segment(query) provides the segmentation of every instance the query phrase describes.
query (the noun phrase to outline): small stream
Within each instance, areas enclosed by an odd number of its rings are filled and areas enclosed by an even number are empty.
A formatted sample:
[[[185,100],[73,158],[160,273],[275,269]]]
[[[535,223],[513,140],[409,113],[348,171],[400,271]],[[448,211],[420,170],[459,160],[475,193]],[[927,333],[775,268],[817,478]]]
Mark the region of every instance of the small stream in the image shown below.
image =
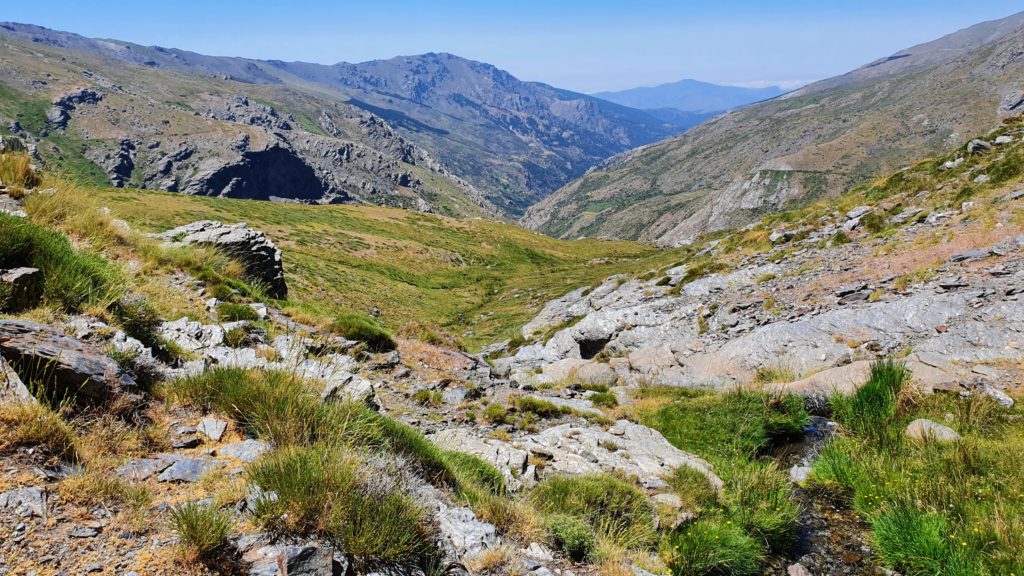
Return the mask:
[[[839,499],[812,489],[807,489],[797,486],[794,492],[801,505],[798,530],[798,542],[788,556],[774,559],[766,567],[764,574],[787,574],[787,567],[798,562],[812,575],[846,576],[877,575],[887,572],[874,561],[868,535],[868,526]],[[799,441],[780,447],[773,455],[782,467],[792,470],[809,472],[808,467],[819,452],[831,439],[834,423],[820,417],[812,417],[804,437]]]

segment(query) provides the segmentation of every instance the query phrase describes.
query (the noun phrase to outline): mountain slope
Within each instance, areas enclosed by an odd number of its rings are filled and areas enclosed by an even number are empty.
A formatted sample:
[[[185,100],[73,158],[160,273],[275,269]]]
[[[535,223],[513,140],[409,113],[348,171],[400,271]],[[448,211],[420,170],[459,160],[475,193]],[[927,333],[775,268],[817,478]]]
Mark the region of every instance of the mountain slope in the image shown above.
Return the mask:
[[[776,86],[761,88],[748,88],[719,85],[687,79],[681,81],[650,87],[640,87],[626,90],[595,93],[593,96],[626,106],[645,110],[671,108],[685,112],[707,113],[728,110],[740,106],[776,97],[785,92]]]
[[[133,96],[176,106],[178,112],[265,128],[271,134],[282,127],[266,110],[245,111],[233,110],[240,97],[252,96],[282,115],[293,113],[292,134],[347,139],[368,129],[347,127],[341,118],[363,118],[373,132],[389,132],[385,147],[392,151],[413,146],[424,163],[435,167],[430,176],[414,174],[408,179],[395,167],[398,183],[458,175],[456,187],[485,209],[518,216],[526,206],[579,176],[596,163],[612,155],[678,133],[678,128],[643,112],[537,83],[522,82],[495,67],[445,54],[430,54],[357,64],[326,65],[207,56],[180,50],[142,46],[114,40],[99,40],[28,25],[5,23],[0,28],[5,64],[12,69],[1,82],[33,97],[51,99],[61,95],[54,85],[94,88],[104,82],[133,87]],[[342,198],[341,188],[353,197],[375,201],[384,191],[368,195],[360,192],[375,171],[372,161],[362,182],[335,182],[326,199]],[[336,146],[310,142],[300,156],[312,163]],[[109,106],[108,126],[120,126],[112,132],[125,132],[132,122]],[[175,110],[154,110],[149,115],[159,124],[175,116]],[[51,80],[45,76],[54,62],[72,63]],[[218,157],[229,147],[217,142],[201,152]],[[184,127],[186,133],[196,128],[175,118],[174,125]],[[79,123],[77,110],[70,110],[72,129]],[[236,169],[225,182],[246,176]],[[410,153],[400,153],[401,161],[408,164]],[[131,153],[110,149],[114,156]],[[83,67],[95,76],[83,76]]]
[[[527,226],[558,236],[598,235],[653,240],[668,244],[684,243],[698,233],[745,224],[765,213],[822,196],[837,194],[850,186],[930,152],[948,150],[964,142],[965,135],[984,131],[996,125],[1001,114],[1018,114],[1024,94],[1024,13],[995,22],[980,24],[866,66],[847,75],[819,82],[788,95],[722,115],[673,139],[618,156],[533,207],[522,220]]]

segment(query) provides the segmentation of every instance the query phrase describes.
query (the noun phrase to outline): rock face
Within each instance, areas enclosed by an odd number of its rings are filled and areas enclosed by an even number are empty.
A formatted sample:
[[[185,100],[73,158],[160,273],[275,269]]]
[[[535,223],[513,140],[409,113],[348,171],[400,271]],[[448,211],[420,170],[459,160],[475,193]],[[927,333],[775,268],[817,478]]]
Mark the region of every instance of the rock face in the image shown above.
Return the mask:
[[[18,312],[35,307],[40,303],[43,295],[43,279],[41,271],[35,268],[22,267],[8,270],[0,270],[0,310],[8,312]]]
[[[0,405],[31,402],[34,398],[19,376],[7,363],[1,355],[0,358]]]
[[[120,368],[116,362],[100,350],[59,332],[47,326],[27,321],[0,321],[0,352],[24,380],[38,382],[51,397],[59,399],[74,398],[87,403],[106,403],[118,398],[131,401],[137,397],[135,381]]]
[[[171,243],[184,245],[193,244],[212,246],[222,250],[243,263],[248,277],[264,286],[271,296],[282,299],[288,297],[281,257],[281,252],[264,233],[249,228],[247,224],[242,223],[231,225],[213,221],[198,221],[168,231],[157,236]]]

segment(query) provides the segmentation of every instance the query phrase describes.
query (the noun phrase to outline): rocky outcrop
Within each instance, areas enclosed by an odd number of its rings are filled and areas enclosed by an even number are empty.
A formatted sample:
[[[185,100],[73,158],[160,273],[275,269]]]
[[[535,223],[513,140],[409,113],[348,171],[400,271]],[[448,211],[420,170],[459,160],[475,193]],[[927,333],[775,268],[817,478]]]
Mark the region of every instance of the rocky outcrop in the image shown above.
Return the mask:
[[[245,223],[229,225],[213,221],[199,221],[170,230],[156,236],[171,244],[182,245],[204,245],[214,247],[239,260],[244,265],[248,278],[263,286],[273,298],[287,298],[287,290],[281,256],[281,252],[264,233],[252,229]]]
[[[0,352],[23,380],[37,383],[46,395],[57,400],[67,399],[90,404],[109,404],[115,401],[132,402],[137,399],[136,383],[116,362],[100,350],[48,327],[31,321],[0,321]]]
[[[84,104],[91,105],[95,105],[103,98],[103,94],[95,90],[87,88],[82,88],[67,93],[53,100],[52,107],[47,110],[46,114],[47,122],[54,128],[65,129],[71,117],[70,112],[74,110],[79,106]]]

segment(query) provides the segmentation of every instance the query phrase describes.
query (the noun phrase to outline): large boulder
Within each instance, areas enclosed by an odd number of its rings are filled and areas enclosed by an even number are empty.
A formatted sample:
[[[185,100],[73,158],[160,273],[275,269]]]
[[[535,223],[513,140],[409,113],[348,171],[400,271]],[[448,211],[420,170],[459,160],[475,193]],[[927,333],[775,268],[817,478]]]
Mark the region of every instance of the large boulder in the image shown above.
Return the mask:
[[[0,270],[0,310],[8,312],[19,312],[37,306],[43,297],[43,277],[41,271],[35,268],[20,267],[15,269]]]
[[[248,277],[264,286],[268,294],[276,298],[287,298],[287,290],[282,263],[281,252],[264,233],[250,228],[247,224],[241,223],[230,225],[214,221],[198,221],[168,231],[156,236],[173,245],[205,245],[217,248],[242,262]]]
[[[910,423],[905,430],[905,434],[909,437],[916,440],[931,440],[939,442],[954,442],[960,439],[960,435],[956,431],[949,427],[927,419],[917,419]]]
[[[0,321],[0,353],[10,363],[22,380],[40,385],[48,396],[58,399],[74,399],[79,402],[94,404],[107,403],[116,399],[130,402],[138,399],[135,381],[113,359],[97,348],[66,335],[48,326],[28,321]]]

